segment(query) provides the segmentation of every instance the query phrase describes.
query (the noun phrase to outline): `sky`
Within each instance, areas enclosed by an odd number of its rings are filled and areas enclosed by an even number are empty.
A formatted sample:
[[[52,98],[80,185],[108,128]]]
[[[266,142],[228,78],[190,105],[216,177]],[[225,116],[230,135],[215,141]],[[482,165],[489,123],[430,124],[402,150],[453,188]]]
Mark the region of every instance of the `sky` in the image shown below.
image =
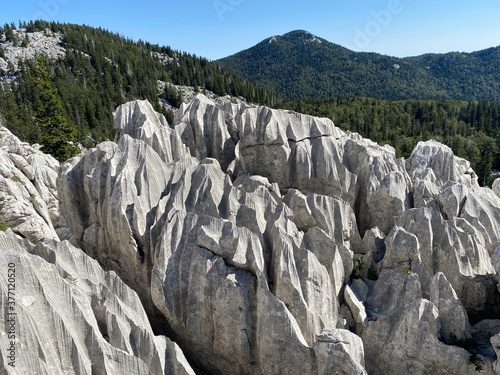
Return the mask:
[[[272,35],[280,35],[296,29],[306,30],[315,35],[353,50],[379,53],[400,57],[414,56],[425,53],[470,52],[500,45],[500,0],[317,0],[187,0],[182,1],[164,0],[84,0],[18,0],[4,2],[0,15],[0,24],[37,19],[89,25],[106,29],[136,40],[140,39],[215,60],[249,48]]]

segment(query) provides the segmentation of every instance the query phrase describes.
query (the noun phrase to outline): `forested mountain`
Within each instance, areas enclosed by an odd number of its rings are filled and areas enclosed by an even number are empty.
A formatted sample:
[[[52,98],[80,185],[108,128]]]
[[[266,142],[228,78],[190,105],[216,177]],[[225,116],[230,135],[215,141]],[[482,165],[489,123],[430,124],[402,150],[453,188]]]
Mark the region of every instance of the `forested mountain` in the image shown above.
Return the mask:
[[[500,46],[471,53],[464,53],[454,52],[443,54],[428,54],[404,59],[422,68],[426,68],[438,81],[440,86],[448,93],[451,98],[463,100],[477,100],[488,99],[496,102],[500,102],[500,71],[497,66],[500,60]]]
[[[450,99],[471,101],[480,100],[500,101],[500,70],[498,70],[499,47],[473,53],[452,53],[441,55],[426,55],[410,58],[399,58],[373,53],[355,52],[304,31],[298,30],[284,35],[271,37],[253,47],[217,61],[221,65],[240,73],[244,78],[274,87],[280,94],[294,98],[327,98],[339,96],[360,96],[396,100],[419,99]]]
[[[127,101],[137,99],[148,99],[156,109],[171,118],[173,114],[161,105],[159,99],[167,100],[175,106],[179,106],[180,94],[168,84],[192,86],[201,91],[207,90],[219,95],[241,96],[253,102],[272,105],[276,98],[272,91],[243,79],[228,70],[208,61],[207,59],[143,41],[135,41],[99,28],[51,22],[36,21],[28,24],[7,24],[0,28],[0,112],[14,133],[25,141],[47,144],[49,140],[44,139],[42,123],[43,102],[49,97],[62,105],[57,115],[66,119],[75,129],[74,135],[64,140],[79,142],[87,146],[114,136],[112,113],[117,106]],[[39,59],[23,58],[36,43],[41,44],[41,51],[35,52]],[[56,46],[52,45],[54,40],[59,41]],[[160,93],[159,86],[166,88]]]

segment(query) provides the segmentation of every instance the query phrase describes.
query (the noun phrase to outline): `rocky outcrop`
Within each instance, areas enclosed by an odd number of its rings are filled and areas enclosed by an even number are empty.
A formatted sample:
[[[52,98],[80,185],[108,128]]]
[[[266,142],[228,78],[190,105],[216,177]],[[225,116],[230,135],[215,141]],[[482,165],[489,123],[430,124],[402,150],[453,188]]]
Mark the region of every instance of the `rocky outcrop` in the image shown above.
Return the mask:
[[[184,349],[207,371],[233,374],[278,373],[301,374],[315,372],[320,366],[322,373],[347,373],[345,369],[356,369],[357,373],[363,373],[363,348],[358,338],[350,332],[337,329],[337,298],[352,262],[352,253],[349,247],[349,233],[357,232],[354,215],[345,204],[328,197],[312,196],[310,203],[313,219],[322,223],[323,240],[334,246],[338,237],[339,248],[326,252],[318,246],[317,238],[309,239],[294,225],[292,210],[283,203],[279,189],[265,178],[255,178],[242,175],[234,184],[215,159],[206,158],[201,161],[191,156],[184,156],[168,165],[155,150],[144,141],[124,134],[117,144],[108,142],[100,145],[94,150],[71,160],[62,166],[61,189],[62,210],[81,246],[107,268],[116,270],[126,282],[136,287],[149,313],[160,310]],[[327,365],[318,363],[316,354],[339,356],[338,361],[332,361]],[[345,216],[345,220],[335,222],[327,215],[330,210]],[[337,337],[342,337],[342,345],[338,345]],[[116,113],[123,113],[123,106]]]
[[[497,178],[493,183],[492,188],[493,192],[499,197],[500,197],[500,178]]]
[[[470,374],[481,368],[484,374],[499,374],[497,358],[500,310],[500,198],[490,189],[480,187],[467,161],[454,156],[449,148],[433,141],[419,143],[408,160],[396,158],[394,150],[336,128],[331,120],[222,100],[216,102],[199,95],[188,104],[182,104],[171,125],[145,101],[129,102],[115,111],[116,141],[100,144],[63,164],[56,185],[58,163],[2,130],[0,157],[1,192],[6,209],[0,216],[13,230],[0,235],[3,262],[19,264],[23,269],[21,293],[33,298],[19,301],[23,323],[21,359],[41,373],[192,373],[187,360],[204,374]],[[30,230],[16,224],[13,211],[33,223]],[[34,325],[35,310],[47,316],[47,325]],[[95,261],[67,242],[58,241],[67,237]],[[32,190],[41,198],[29,207]],[[42,348],[40,337],[46,337],[51,344]],[[2,349],[7,345],[5,335],[0,337]],[[154,336],[153,330],[171,337]],[[60,348],[58,342],[72,343]]]
[[[141,140],[156,151],[163,161],[167,163],[177,160],[184,155],[189,154],[189,150],[175,131],[169,128],[168,123],[164,116],[154,111],[151,105],[148,101],[133,101],[125,104],[119,107],[115,113],[115,128],[116,132],[115,139],[116,144],[126,134],[135,139]]]
[[[401,269],[383,269],[366,302],[366,308],[369,313],[369,322],[360,334],[364,344],[366,357],[366,366],[370,374],[452,374],[463,375],[475,373],[473,364],[468,364],[471,354],[464,349],[456,346],[444,344],[440,336],[440,309],[430,301],[422,297],[421,286],[417,274],[407,272]],[[485,373],[492,373],[491,364],[483,362]]]
[[[3,45],[5,59],[0,57],[0,69],[7,73],[9,70],[9,63],[11,63],[16,69],[21,61],[34,60],[37,55],[42,55],[55,60],[55,59],[64,58],[66,53],[64,48],[61,47],[62,35],[59,33],[54,33],[48,29],[44,32],[27,32],[26,29],[21,28],[17,30],[13,30],[14,37],[18,40],[16,44],[11,41],[7,41],[0,39],[0,41]],[[27,46],[22,45],[22,41],[27,37]],[[3,36],[0,33],[0,38]]]
[[[499,244],[500,201],[491,190],[479,188],[475,174],[465,160],[455,157],[449,148],[432,141],[418,144],[408,161],[396,158],[394,150],[339,130],[330,120],[248,105],[211,101],[199,94],[190,104],[182,105],[170,127],[146,102],[127,103],[115,112],[117,138],[65,163],[59,181],[62,210],[79,245],[108,269],[112,269],[137,290],[148,314],[164,317],[181,348],[206,372],[240,374],[316,373],[471,374],[471,353],[456,345],[463,341],[475,340],[470,323],[498,317],[498,276],[490,257]],[[481,363],[486,373],[493,373],[494,349],[474,355],[474,363]]]
[[[455,156],[450,148],[436,141],[431,140],[426,142],[419,142],[406,162],[406,169],[413,180],[428,180],[440,187],[448,182],[460,183],[468,187],[477,186],[477,176],[471,168],[469,162],[461,158]]]
[[[34,242],[58,239],[58,232],[63,236],[67,234],[64,229],[64,222],[60,220],[56,182],[59,171],[59,164],[54,158],[39,151],[37,146],[33,147],[26,143],[20,142],[18,138],[11,134],[8,129],[0,126],[0,221],[5,227],[9,227],[16,233]]]
[[[35,245],[19,238],[11,230],[0,233],[0,267],[5,271],[0,279],[0,309],[5,315],[5,324],[0,325],[0,345],[2,356],[0,367],[8,374],[183,374],[194,374],[178,346],[164,336],[155,336],[137,294],[123,283],[114,272],[104,272],[97,262],[67,242],[52,241]]]

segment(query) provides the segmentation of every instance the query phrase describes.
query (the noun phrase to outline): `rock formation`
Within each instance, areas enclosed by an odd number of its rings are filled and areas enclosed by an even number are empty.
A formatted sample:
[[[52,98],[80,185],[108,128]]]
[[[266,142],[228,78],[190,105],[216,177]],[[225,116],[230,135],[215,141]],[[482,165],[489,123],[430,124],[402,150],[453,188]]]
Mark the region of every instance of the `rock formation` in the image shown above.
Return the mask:
[[[57,230],[62,230],[63,224],[60,220],[56,182],[59,171],[59,163],[54,158],[39,151],[37,146],[32,147],[26,143],[22,143],[5,128],[0,126],[0,221],[17,233],[33,242],[44,241],[58,238]]]
[[[37,55],[42,55],[52,59],[64,58],[66,54],[65,48],[61,48],[62,34],[58,33],[54,33],[48,29],[44,32],[27,32],[27,30],[23,28],[13,30],[14,37],[17,39],[18,43],[14,43],[11,41],[0,40],[3,42],[4,55],[5,59],[0,57],[0,69],[5,72],[9,72],[9,63],[10,63],[17,68],[19,61],[34,60]],[[27,45],[23,46],[21,42],[27,37]]]
[[[493,182],[492,189],[497,196],[500,197],[500,178],[498,178]]]
[[[106,327],[118,327],[113,340],[93,345],[102,354],[120,348],[123,367],[134,361],[155,374],[165,370],[169,362],[178,372],[191,371],[179,348],[193,367],[210,374],[470,374],[480,369],[487,374],[498,374],[497,347],[500,322],[500,295],[498,286],[500,266],[500,199],[491,189],[481,188],[467,161],[454,156],[449,148],[433,141],[419,143],[408,160],[396,158],[394,150],[338,129],[330,120],[257,106],[212,101],[199,94],[191,103],[182,105],[171,125],[145,101],[129,102],[115,111],[116,138],[67,161],[61,166],[54,208],[59,202],[61,230],[51,221],[55,233],[62,233],[91,257],[118,282],[118,277],[137,292],[138,298],[115,297],[146,312],[153,330],[140,316],[132,326],[122,313],[110,312]],[[31,255],[35,247],[52,260],[61,250],[74,257],[78,250],[54,237],[42,236],[31,241],[53,241],[35,246],[25,242],[17,246]],[[148,331],[141,337],[154,354],[146,361],[130,339],[133,329]],[[90,285],[90,310],[102,293],[95,283],[110,289],[110,275]],[[6,151],[5,175],[16,173],[24,165],[19,158],[15,165]],[[105,357],[95,355],[110,374],[114,373]],[[153,335],[151,330],[164,333],[177,344]],[[102,311],[98,309],[97,332],[102,332]],[[66,268],[65,275],[81,272]],[[11,242],[20,241],[9,232]]]
[[[165,337],[154,335],[145,312],[136,293],[124,284],[114,272],[104,272],[98,263],[67,242],[51,241],[34,245],[17,237],[10,231],[0,233],[0,267],[10,274],[8,284],[5,277],[0,278],[0,306],[3,312],[12,312],[13,316],[6,314],[6,321],[14,320],[0,336],[0,346],[2,354],[1,367],[10,374],[156,374],[194,374],[178,346]]]

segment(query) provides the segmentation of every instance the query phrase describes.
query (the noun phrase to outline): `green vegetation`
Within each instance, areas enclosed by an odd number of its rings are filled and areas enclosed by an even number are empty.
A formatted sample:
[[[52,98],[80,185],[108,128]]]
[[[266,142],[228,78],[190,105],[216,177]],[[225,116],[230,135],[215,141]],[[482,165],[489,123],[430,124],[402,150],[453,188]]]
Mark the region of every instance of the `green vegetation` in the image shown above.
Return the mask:
[[[403,272],[404,272],[409,275],[413,275],[414,273],[409,267],[405,266],[404,268],[403,266]]]
[[[253,47],[217,61],[221,65],[229,68],[246,78],[272,87],[281,95],[297,99],[318,98],[327,98],[341,96],[360,96],[394,100],[421,99],[453,99],[470,101],[485,100],[500,102],[500,72],[497,68],[500,47],[468,54],[464,53],[430,54],[412,58],[399,58],[373,53],[355,52],[303,31],[299,30],[284,35],[267,39]]]
[[[21,180],[19,176],[15,175],[14,175],[10,178],[15,182],[20,182]]]
[[[0,231],[5,231],[9,228],[7,224],[5,222],[1,221],[0,222]]]
[[[75,126],[70,123],[63,109],[62,101],[56,90],[53,86],[47,68],[43,59],[39,56],[37,60],[37,65],[34,80],[34,86],[36,90],[36,98],[37,102],[35,106],[36,110],[35,118],[41,133],[40,139],[43,146],[42,151],[50,154],[62,162],[78,153],[78,148],[73,144],[77,139],[78,132]]]
[[[390,144],[395,148],[397,157],[408,157],[418,142],[433,139],[448,145],[456,155],[470,161],[472,167],[478,175],[480,184],[484,186],[492,183],[491,171],[495,169],[500,171],[500,105],[488,101],[468,102],[449,100],[415,100],[393,101],[369,98],[346,97],[320,100],[312,99],[297,101],[288,101],[280,104],[281,107],[317,116],[331,118],[341,129],[356,132],[381,144]]]
[[[134,41],[99,28],[41,21],[20,24],[30,32],[62,33],[62,45],[66,50],[66,57],[57,61],[42,60],[22,62],[18,74],[18,81],[0,85],[0,112],[11,131],[24,141],[41,144],[61,160],[73,154],[74,150],[68,142],[75,141],[90,147],[101,141],[114,138],[112,113],[119,105],[134,99],[148,99],[156,109],[171,119],[173,115],[159,105],[159,97],[172,100],[172,94],[158,91],[158,80],[178,85],[199,86],[199,90],[208,90],[220,95],[242,96],[255,103],[274,104],[278,97],[270,90],[245,80],[228,70],[199,57],[142,41]],[[0,28],[9,40],[15,40],[15,24],[7,24]],[[50,112],[48,103],[52,103],[54,111]]]
[[[350,280],[351,282],[355,279],[360,279],[361,277],[361,273],[363,269],[365,264],[363,259],[358,258],[353,260],[353,270],[350,276]]]

